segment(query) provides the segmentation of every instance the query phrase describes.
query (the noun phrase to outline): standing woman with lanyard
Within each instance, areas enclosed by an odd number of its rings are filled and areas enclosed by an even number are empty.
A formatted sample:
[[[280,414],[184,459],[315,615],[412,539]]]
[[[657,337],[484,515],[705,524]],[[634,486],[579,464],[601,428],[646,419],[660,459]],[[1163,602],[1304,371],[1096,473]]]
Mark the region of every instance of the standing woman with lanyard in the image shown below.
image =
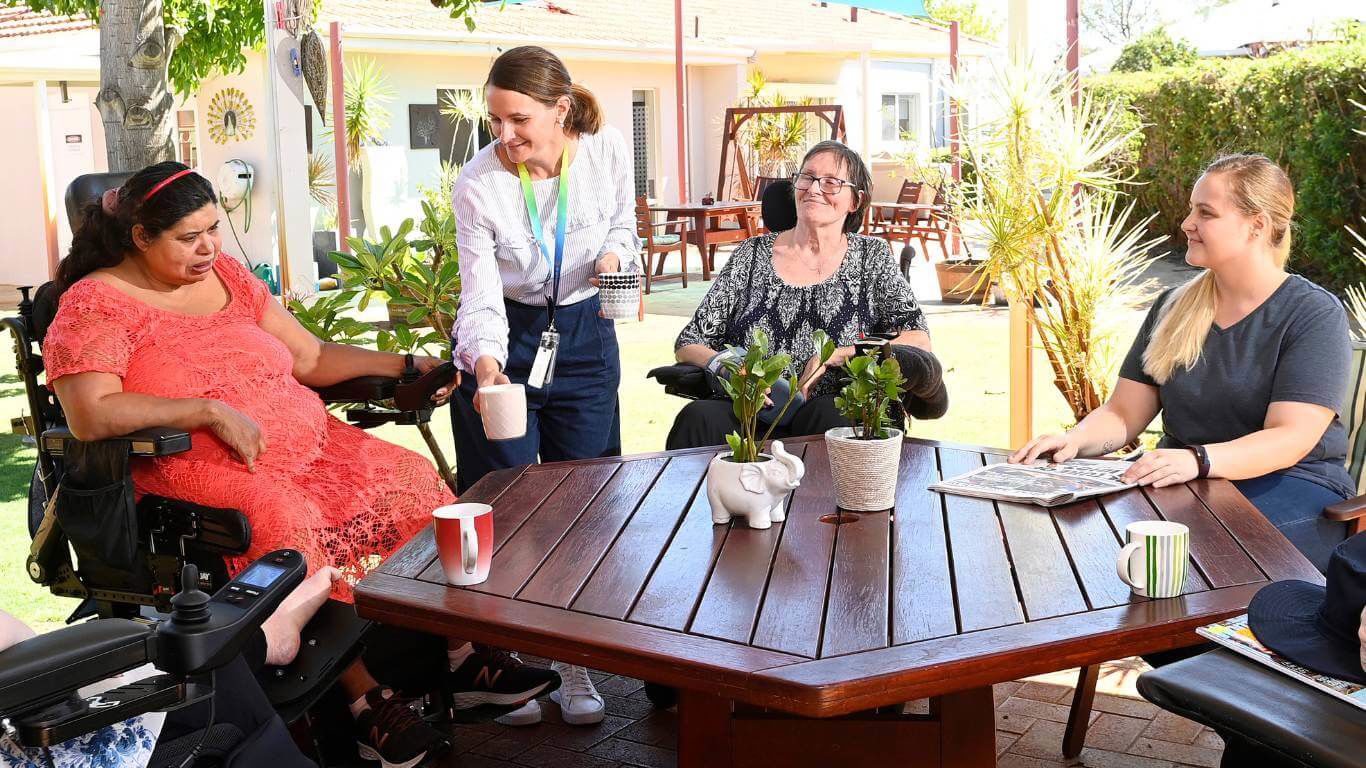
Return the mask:
[[[463,167],[453,191],[462,288],[453,341],[455,361],[467,374],[451,402],[459,490],[463,492],[490,471],[525,464],[620,455],[619,354],[613,322],[599,316],[597,274],[633,270],[639,245],[635,224],[631,155],[619,131],[605,126],[598,103],[587,89],[573,84],[561,60],[542,47],[526,46],[508,50],[495,60],[484,89],[494,140]],[[527,433],[522,439],[487,441],[480,421],[478,388],[507,383],[527,384]],[[604,705],[583,669],[556,664],[565,683],[555,695],[567,723],[586,724],[602,721]],[[535,700],[503,721],[520,724],[539,721]]]

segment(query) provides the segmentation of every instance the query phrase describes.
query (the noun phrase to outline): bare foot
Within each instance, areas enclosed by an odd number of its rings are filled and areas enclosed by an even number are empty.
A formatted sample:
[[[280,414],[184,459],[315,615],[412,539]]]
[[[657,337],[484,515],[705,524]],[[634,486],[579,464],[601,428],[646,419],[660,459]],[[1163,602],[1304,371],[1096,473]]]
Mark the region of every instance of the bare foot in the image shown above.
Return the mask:
[[[333,567],[324,567],[309,576],[286,597],[261,627],[266,639],[267,648],[265,663],[276,667],[290,664],[298,654],[302,629],[328,598],[334,582],[342,577],[341,571]]]

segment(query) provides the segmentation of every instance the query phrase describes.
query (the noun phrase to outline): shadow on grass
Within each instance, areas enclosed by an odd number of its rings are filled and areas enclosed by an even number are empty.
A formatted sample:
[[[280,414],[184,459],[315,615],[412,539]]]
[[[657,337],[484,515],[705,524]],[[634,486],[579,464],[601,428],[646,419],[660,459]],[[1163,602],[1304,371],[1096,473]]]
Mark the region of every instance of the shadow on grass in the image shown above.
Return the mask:
[[[0,384],[18,384],[22,383],[21,377],[16,373],[8,374],[0,375]]]
[[[29,482],[32,476],[34,463],[36,459],[36,451],[33,446],[24,444],[22,435],[0,434],[0,503],[27,499]]]

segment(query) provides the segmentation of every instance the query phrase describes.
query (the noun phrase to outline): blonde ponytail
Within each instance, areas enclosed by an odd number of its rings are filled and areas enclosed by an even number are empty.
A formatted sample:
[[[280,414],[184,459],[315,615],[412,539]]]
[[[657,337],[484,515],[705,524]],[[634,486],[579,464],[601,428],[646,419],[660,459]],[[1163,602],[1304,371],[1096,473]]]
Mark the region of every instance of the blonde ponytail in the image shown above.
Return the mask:
[[[1198,362],[1206,339],[1213,325],[1218,303],[1217,286],[1213,272],[1207,271],[1174,291],[1163,308],[1143,355],[1143,369],[1160,384],[1165,384],[1180,367],[1190,371]],[[1266,156],[1258,154],[1236,154],[1220,157],[1205,170],[1204,175],[1220,174],[1226,179],[1230,198],[1238,210],[1246,216],[1265,215],[1269,221],[1268,238],[1275,264],[1283,268],[1288,260],[1292,240],[1291,229],[1295,200],[1293,185],[1283,170]]]
[[[1192,369],[1198,361],[1206,338],[1213,324],[1217,306],[1217,285],[1212,272],[1207,271],[1175,290],[1160,311],[1159,320],[1143,353],[1143,369],[1160,384],[1165,384],[1178,368]]]

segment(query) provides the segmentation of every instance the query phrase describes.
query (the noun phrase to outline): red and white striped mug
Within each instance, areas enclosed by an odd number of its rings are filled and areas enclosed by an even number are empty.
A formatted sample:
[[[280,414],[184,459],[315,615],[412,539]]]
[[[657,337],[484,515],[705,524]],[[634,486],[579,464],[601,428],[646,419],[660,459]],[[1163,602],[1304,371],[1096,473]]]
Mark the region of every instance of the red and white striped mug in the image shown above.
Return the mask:
[[[432,512],[438,556],[448,584],[464,586],[479,584],[488,579],[493,547],[492,506],[480,503],[458,503],[438,508]]]

